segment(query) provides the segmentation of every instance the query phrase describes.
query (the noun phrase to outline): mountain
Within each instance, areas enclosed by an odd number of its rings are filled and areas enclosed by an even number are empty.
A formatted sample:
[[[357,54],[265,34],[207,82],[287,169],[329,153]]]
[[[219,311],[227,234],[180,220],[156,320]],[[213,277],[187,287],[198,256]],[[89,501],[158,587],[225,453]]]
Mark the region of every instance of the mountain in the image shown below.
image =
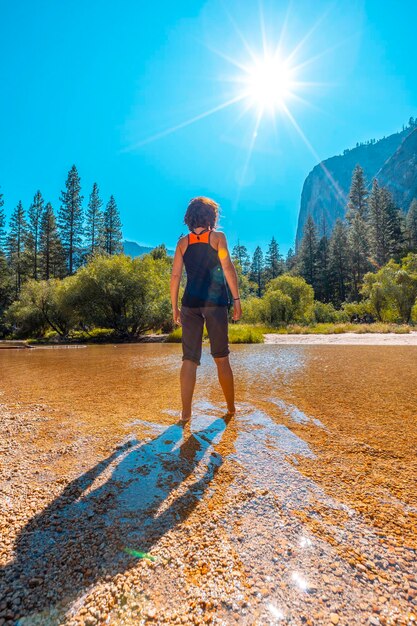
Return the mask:
[[[134,258],[148,253],[152,251],[155,247],[143,246],[134,241],[123,240],[124,253]],[[167,248],[167,252],[169,256],[174,256],[174,251]]]
[[[415,128],[402,142],[392,157],[385,163],[376,176],[380,184],[389,188],[394,197],[396,204],[404,210],[408,210],[412,200],[417,197],[417,128]]]
[[[397,205],[405,211],[409,208],[412,198],[417,196],[417,127],[415,123],[403,130],[377,141],[372,141],[344,151],[343,155],[334,156],[316,165],[307,177],[303,185],[296,237],[296,247],[301,242],[304,225],[310,213],[319,228],[319,233],[323,232],[323,221],[329,234],[338,216],[344,218],[353,169],[358,163],[362,166],[369,188],[372,184],[372,179],[376,177],[381,185],[387,186],[393,194]]]

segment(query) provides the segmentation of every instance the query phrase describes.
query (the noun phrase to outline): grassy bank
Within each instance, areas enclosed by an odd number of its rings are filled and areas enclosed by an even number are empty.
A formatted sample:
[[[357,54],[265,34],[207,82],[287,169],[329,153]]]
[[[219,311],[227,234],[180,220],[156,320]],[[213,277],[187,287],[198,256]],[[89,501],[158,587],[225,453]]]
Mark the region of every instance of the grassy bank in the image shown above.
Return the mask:
[[[332,334],[353,333],[357,334],[370,333],[385,333],[406,334],[417,330],[417,326],[382,323],[364,324],[342,323],[323,323],[311,325],[305,325],[293,324],[277,328],[260,324],[249,324],[240,322],[236,324],[229,324],[229,343],[234,344],[243,343],[247,344],[264,343],[264,334],[321,334],[327,335]],[[42,337],[25,339],[26,343],[32,345],[79,344],[137,343],[150,341],[174,343],[181,343],[182,331],[180,327],[167,334],[157,330],[148,332],[137,338],[123,338],[110,329],[98,328],[89,332],[83,331],[72,331],[67,338],[62,338],[55,332],[49,331]],[[208,340],[207,331],[204,327],[204,339]]]
[[[242,324],[229,324],[229,341],[231,344],[244,343],[263,343],[264,340],[263,335],[265,331],[264,327],[248,324]],[[166,341],[172,343],[181,343],[182,330],[179,326],[167,336]],[[207,340],[208,336],[206,328],[204,327],[203,339]]]

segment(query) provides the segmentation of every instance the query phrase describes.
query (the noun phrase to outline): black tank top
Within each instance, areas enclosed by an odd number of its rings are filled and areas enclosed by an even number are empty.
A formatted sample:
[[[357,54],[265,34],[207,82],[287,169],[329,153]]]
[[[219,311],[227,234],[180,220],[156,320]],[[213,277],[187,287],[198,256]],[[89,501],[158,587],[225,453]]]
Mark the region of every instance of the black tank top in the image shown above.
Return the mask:
[[[192,307],[213,306],[229,306],[228,295],[224,275],[217,251],[210,244],[210,237],[211,231],[205,230],[198,234],[191,232],[188,236],[188,245],[183,256],[187,277],[186,287],[181,301],[184,306]]]

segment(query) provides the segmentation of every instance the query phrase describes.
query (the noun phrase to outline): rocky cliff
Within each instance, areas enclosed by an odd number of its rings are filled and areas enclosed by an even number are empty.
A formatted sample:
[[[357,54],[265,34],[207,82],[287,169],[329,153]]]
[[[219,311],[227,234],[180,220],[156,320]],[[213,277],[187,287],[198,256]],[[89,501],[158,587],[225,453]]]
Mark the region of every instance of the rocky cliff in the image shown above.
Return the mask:
[[[296,238],[296,245],[300,243],[306,218],[310,213],[322,233],[324,224],[329,233],[337,218],[344,217],[353,169],[359,163],[362,167],[370,187],[375,176],[381,184],[388,187],[393,194],[396,202],[403,210],[407,210],[413,197],[417,197],[417,127],[413,126],[376,142],[362,145],[347,151],[342,155],[332,157],[315,166],[306,179],[303,186]]]

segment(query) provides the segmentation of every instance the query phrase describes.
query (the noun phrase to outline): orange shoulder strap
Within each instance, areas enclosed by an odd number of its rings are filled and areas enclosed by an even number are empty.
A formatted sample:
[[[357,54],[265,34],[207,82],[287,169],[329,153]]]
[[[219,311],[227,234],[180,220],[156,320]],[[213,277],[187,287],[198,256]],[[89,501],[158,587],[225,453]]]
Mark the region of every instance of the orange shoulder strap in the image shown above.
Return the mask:
[[[200,235],[198,235],[192,232],[190,232],[188,236],[189,244],[200,243],[209,243],[209,239],[210,231],[206,231],[208,232],[205,232]]]

